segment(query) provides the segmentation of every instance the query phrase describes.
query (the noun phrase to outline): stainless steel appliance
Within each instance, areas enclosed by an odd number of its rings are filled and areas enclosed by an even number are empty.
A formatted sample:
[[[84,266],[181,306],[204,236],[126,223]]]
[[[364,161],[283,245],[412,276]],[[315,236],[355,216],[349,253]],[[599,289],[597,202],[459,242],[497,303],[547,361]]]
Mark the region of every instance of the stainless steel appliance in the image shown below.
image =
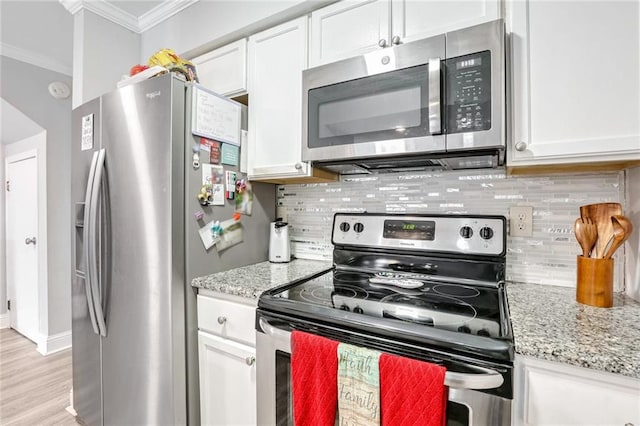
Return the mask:
[[[228,202],[224,207],[201,207],[197,199],[202,183],[202,170],[192,166],[194,147],[200,147],[200,139],[191,135],[191,99],[193,88],[171,73],[114,91],[73,110],[72,127],[72,190],[73,211],[72,318],[74,407],[83,423],[93,425],[199,424],[198,356],[195,290],[189,285],[193,277],[267,260],[269,224],[275,215],[275,191],[273,185],[255,184],[252,217],[242,217],[245,242],[219,253],[214,249],[206,252],[197,231],[212,218],[230,218],[236,205]],[[200,161],[208,164],[210,155],[200,155]],[[205,214],[200,221],[193,216],[196,212]]]
[[[257,334],[257,355],[258,417],[265,424],[291,425],[293,420],[290,370],[290,334],[293,329],[320,335],[335,340],[446,366],[445,384],[450,387],[447,414],[447,425],[510,425],[513,392],[512,378],[514,349],[504,286],[506,222],[503,216],[350,214],[339,213],[334,216],[332,237],[334,267],[331,271],[265,292],[259,299],[256,322]]]
[[[399,45],[303,71],[303,135],[302,158],[324,168],[344,174],[352,174],[401,170],[490,168],[504,165],[506,136],[504,24],[501,19],[438,36]]]

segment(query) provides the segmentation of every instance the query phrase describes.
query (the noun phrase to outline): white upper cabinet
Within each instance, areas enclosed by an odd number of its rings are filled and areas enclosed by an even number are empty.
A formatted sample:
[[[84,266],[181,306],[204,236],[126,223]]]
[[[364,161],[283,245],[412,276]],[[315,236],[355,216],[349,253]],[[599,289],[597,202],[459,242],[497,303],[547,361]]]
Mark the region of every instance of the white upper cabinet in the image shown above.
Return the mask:
[[[358,1],[342,1],[313,12],[311,16],[311,40],[310,63],[311,67],[366,53],[373,50],[399,43],[403,43],[500,18],[500,0],[437,1],[395,0],[360,0]]]
[[[247,49],[247,44],[246,39],[242,39],[235,42],[200,56],[192,59],[196,67],[200,83],[205,87],[223,95],[230,96],[241,94],[247,91],[246,65]]]
[[[432,0],[428,1],[412,0],[391,0],[392,10],[392,26],[391,41],[395,39],[404,43],[475,25],[497,19],[501,17],[500,0]]]
[[[508,150],[508,166],[595,164],[599,162],[630,162],[640,160],[640,72],[639,1],[583,1],[575,2],[523,1],[519,0],[507,2],[512,59],[512,136]]]
[[[358,1],[343,1],[315,11],[311,15],[311,40],[310,63],[311,67],[358,55],[380,48],[379,44],[390,45],[389,39],[391,20],[390,0],[362,0]]]
[[[307,66],[307,17],[302,17],[249,37],[248,48],[249,133],[248,138],[248,171],[249,179],[270,181],[278,183],[281,179],[300,178],[304,181],[322,175],[323,171],[315,170],[307,163],[301,161],[302,135],[302,72]]]

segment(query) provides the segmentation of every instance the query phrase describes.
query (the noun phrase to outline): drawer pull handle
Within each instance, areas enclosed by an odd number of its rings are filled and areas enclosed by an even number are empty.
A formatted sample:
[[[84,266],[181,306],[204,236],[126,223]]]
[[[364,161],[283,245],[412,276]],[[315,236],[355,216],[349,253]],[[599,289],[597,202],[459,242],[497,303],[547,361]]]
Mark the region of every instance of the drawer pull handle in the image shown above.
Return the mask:
[[[217,318],[217,322],[221,325],[225,324],[227,320],[228,319],[224,316],[220,316]]]
[[[255,356],[245,357],[245,361],[248,366],[251,366],[255,364]]]

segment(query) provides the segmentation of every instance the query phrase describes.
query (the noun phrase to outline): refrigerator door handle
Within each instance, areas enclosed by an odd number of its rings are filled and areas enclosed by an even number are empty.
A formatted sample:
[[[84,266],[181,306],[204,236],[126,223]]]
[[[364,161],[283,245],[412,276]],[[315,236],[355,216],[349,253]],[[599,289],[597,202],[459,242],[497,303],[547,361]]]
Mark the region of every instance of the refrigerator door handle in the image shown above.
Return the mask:
[[[99,283],[100,277],[98,271],[98,257],[96,253],[96,245],[97,239],[95,234],[96,230],[98,215],[98,200],[100,196],[100,191],[102,187],[103,175],[105,160],[105,148],[98,150],[95,171],[94,183],[92,187],[91,200],[89,211],[90,218],[89,227],[91,235],[89,247],[89,252],[88,273],[90,277],[91,290],[96,320],[100,336],[106,336],[106,325],[102,307],[101,293]]]
[[[96,168],[98,156],[98,152],[94,152],[92,159],[87,182],[87,187],[85,197],[84,222],[83,233],[83,250],[84,264],[87,269],[84,274],[85,286],[85,290],[87,301],[89,314],[92,326],[95,334],[99,334],[94,307],[91,285],[91,276],[88,270],[90,259],[90,247],[92,244],[92,236],[90,231],[92,228],[90,220],[90,212],[92,200],[92,193],[94,184]]]

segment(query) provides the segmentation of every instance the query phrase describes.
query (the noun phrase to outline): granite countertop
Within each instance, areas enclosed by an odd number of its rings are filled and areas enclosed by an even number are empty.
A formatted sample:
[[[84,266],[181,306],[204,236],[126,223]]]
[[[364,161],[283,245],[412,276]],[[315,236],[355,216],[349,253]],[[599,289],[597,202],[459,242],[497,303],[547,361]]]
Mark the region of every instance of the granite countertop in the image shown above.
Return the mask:
[[[288,263],[271,263],[267,261],[193,279],[191,285],[195,287],[247,298],[257,299],[263,291],[301,279],[309,277],[332,268],[332,262],[296,259]]]
[[[509,283],[506,288],[514,337],[516,353],[526,356],[614,373],[636,378],[640,378],[640,303],[620,293],[614,295],[614,306],[610,308],[599,308],[581,304],[575,300],[575,289],[571,288],[537,284]]]
[[[640,303],[622,294],[615,294],[613,308],[598,308],[580,304],[575,299],[575,289],[548,285],[520,283],[507,283],[507,293],[516,353],[525,356],[598,370],[640,379]],[[242,297],[256,299],[265,290],[318,274],[331,268],[332,262],[296,259],[289,263],[278,264],[263,262],[194,279],[191,286]]]

